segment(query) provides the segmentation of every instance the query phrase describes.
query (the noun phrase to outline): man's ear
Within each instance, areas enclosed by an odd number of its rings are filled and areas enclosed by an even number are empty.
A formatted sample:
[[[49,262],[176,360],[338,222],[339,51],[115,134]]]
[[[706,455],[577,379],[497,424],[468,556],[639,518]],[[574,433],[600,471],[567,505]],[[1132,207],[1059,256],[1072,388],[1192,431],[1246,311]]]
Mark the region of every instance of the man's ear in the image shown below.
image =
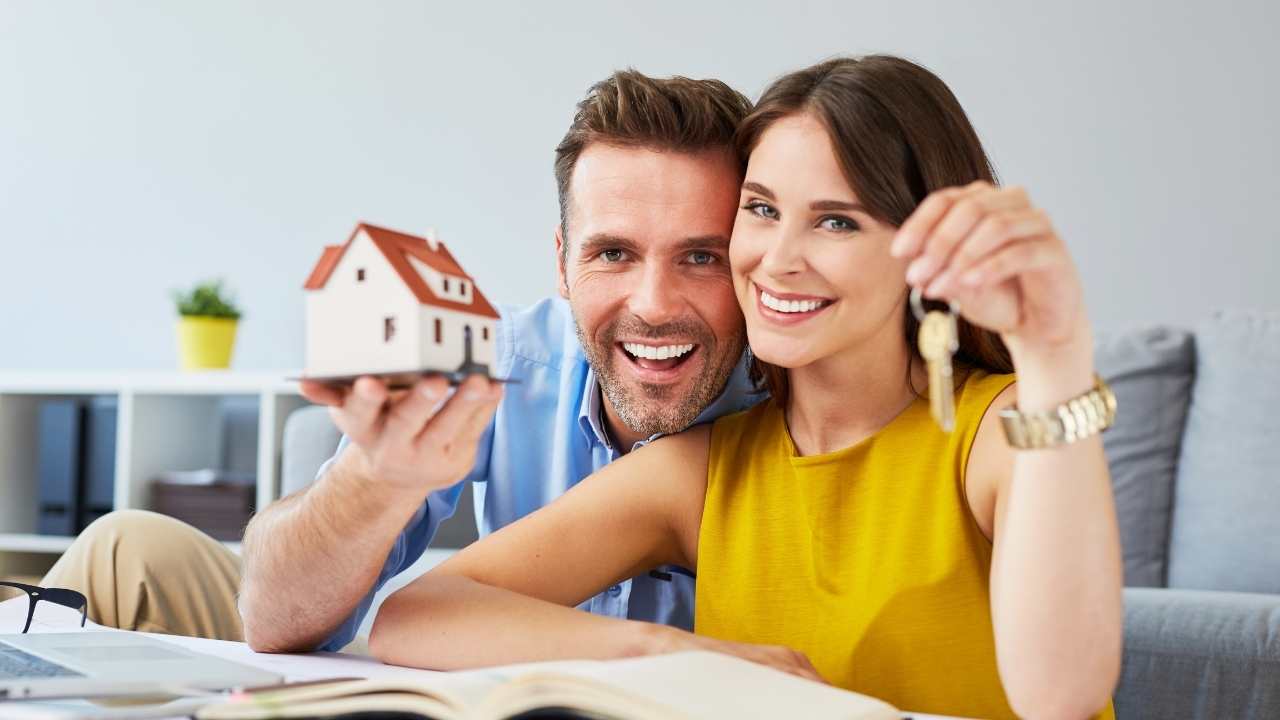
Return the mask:
[[[554,233],[556,244],[556,250],[555,254],[557,271],[557,280],[558,292],[561,297],[565,299],[569,299],[569,293],[566,274],[567,254],[567,249],[566,240],[563,235],[563,225],[558,223],[555,228]]]

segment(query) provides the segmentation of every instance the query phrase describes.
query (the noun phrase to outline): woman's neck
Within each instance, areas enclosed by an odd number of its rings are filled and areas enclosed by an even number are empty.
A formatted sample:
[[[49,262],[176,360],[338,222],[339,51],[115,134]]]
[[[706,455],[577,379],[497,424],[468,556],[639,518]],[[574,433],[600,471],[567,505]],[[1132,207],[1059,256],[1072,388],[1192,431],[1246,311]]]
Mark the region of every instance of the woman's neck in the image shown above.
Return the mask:
[[[786,410],[787,426],[797,450],[801,455],[818,455],[849,447],[874,434],[895,418],[917,398],[912,387],[925,388],[925,375],[918,362],[912,362],[912,355],[902,336],[901,327],[887,322],[878,335],[859,345],[806,366],[788,371],[790,393]],[[912,367],[912,382],[908,382],[908,364]]]

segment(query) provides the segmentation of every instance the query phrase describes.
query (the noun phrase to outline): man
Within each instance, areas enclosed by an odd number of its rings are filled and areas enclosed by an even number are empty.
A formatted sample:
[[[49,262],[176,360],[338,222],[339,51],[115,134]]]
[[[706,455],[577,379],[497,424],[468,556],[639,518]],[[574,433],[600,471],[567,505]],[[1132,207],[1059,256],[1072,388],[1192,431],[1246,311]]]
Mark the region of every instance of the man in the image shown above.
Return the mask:
[[[559,296],[521,310],[503,309],[495,374],[520,382],[506,387],[472,376],[451,395],[441,378],[428,378],[396,397],[374,378],[363,378],[345,393],[308,382],[301,387],[308,399],[327,405],[344,436],[335,457],[325,464],[313,485],[262,510],[245,532],[243,565],[220,545],[175,521],[144,513],[119,513],[87,530],[45,580],[46,584],[84,589],[96,620],[117,626],[245,640],[259,651],[339,650],[352,641],[378,587],[419,558],[440,522],[452,514],[465,481],[474,481],[479,532],[489,533],[543,506],[598,468],[653,438],[742,408],[754,401],[742,361],[744,330],[728,269],[728,243],[737,206],[742,167],[732,148],[733,130],[749,109],[748,100],[718,81],[658,80],[627,70],[595,85],[582,102],[555,156],[561,221],[555,232]],[[694,582],[683,568],[666,568],[611,587],[582,606],[589,611],[692,628]],[[121,544],[145,538],[148,551],[121,552]]]

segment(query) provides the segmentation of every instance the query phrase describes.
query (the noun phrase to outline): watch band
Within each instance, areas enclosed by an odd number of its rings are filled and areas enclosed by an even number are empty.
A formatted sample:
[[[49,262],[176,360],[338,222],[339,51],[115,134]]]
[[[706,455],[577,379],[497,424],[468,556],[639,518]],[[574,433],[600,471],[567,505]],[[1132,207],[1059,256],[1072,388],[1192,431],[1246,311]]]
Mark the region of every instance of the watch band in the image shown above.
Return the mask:
[[[1011,447],[1018,449],[1041,449],[1070,444],[1103,432],[1114,424],[1117,406],[1115,395],[1101,377],[1095,374],[1095,386],[1082,395],[1071,399],[1051,410],[1038,412],[1023,412],[1016,409],[1001,410],[1000,416],[1006,437]]]

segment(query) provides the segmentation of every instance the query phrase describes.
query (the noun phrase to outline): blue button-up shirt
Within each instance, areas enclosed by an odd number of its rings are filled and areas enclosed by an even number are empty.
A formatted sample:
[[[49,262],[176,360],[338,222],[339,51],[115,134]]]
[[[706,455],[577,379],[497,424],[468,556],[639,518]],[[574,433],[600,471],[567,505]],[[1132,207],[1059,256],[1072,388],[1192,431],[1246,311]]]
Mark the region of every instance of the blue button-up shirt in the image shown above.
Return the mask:
[[[579,343],[568,303],[559,298],[549,298],[527,308],[501,308],[494,375],[518,381],[507,386],[494,418],[482,436],[473,470],[461,484],[430,494],[397,539],[376,582],[354,612],[319,649],[337,651],[352,641],[379,587],[414,563],[425,551],[439,524],[453,514],[465,482],[474,482],[476,522],[482,537],[548,504],[584,478],[621,456],[605,429],[600,387]],[[579,606],[596,614],[662,623],[692,630],[694,605],[694,577],[688,570],[669,566],[611,587]],[[701,423],[749,407],[762,397],[751,389],[744,360],[735,370],[723,392],[694,422]],[[335,457],[349,443],[344,435]],[[323,475],[333,458],[319,470]]]

